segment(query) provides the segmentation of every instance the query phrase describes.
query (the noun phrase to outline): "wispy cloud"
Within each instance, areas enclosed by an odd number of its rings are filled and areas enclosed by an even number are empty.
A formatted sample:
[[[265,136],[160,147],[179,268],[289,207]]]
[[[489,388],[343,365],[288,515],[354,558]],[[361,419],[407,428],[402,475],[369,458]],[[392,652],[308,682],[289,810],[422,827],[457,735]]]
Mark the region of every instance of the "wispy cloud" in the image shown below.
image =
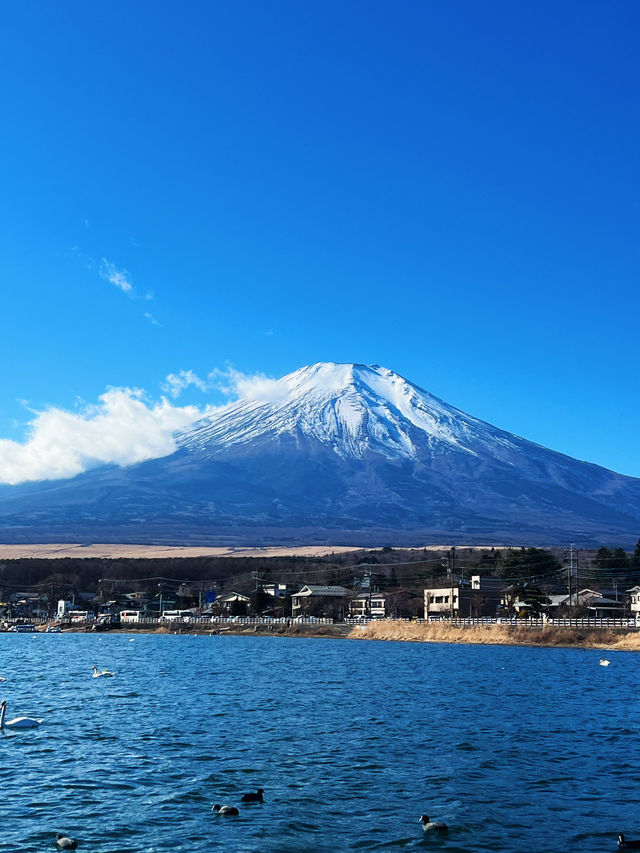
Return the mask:
[[[187,387],[194,386],[205,393],[211,390],[211,386],[204,380],[191,370],[182,370],[177,373],[172,373],[167,376],[162,386],[162,390],[167,393],[175,400]]]
[[[205,393],[216,391],[222,394],[230,400],[245,399],[254,401],[273,402],[284,399],[289,393],[287,388],[275,379],[262,373],[246,374],[228,365],[225,369],[216,368],[209,372],[204,379],[191,370],[183,370],[167,376],[162,386],[163,390],[175,399],[187,388],[192,386]]]
[[[120,269],[103,257],[101,263],[99,272],[101,277],[109,282],[126,294],[133,296],[135,293],[129,272],[125,269]]]
[[[156,320],[152,314],[147,312],[143,316],[153,325],[159,327],[163,326],[162,325],[159,321]]]
[[[227,396],[261,402],[275,402],[283,400],[289,395],[289,389],[277,380],[262,373],[246,374],[231,367],[223,370],[216,369],[211,372],[208,377],[211,384]]]

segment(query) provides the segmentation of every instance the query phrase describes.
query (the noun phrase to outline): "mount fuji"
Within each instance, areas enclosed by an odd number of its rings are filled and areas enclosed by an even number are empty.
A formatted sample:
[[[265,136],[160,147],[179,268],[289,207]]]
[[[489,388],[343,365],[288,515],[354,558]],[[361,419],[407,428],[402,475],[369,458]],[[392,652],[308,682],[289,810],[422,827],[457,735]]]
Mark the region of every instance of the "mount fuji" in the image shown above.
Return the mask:
[[[104,466],[68,479],[0,488],[0,542],[84,541],[192,544],[311,544],[328,541],[359,545],[448,543],[487,544],[633,544],[640,534],[640,481],[547,449],[469,416],[387,369],[376,365],[320,363],[291,373],[271,385],[263,399],[241,400],[197,421],[175,437],[177,449],[171,455],[123,468]]]

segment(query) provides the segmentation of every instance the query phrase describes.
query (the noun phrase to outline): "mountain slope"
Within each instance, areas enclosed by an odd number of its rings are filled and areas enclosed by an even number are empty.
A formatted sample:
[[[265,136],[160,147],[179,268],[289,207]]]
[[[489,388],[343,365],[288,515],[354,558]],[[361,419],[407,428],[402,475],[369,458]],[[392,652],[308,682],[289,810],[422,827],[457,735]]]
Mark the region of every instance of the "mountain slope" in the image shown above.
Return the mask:
[[[268,386],[268,399],[236,402],[177,435],[178,450],[170,456],[125,468],[99,468],[69,480],[4,489],[0,494],[0,539],[7,541],[145,541],[249,543],[339,541],[346,544],[413,544],[430,541],[492,543],[635,542],[640,532],[640,481],[558,454],[464,414],[387,369],[376,366],[325,363],[303,368]]]

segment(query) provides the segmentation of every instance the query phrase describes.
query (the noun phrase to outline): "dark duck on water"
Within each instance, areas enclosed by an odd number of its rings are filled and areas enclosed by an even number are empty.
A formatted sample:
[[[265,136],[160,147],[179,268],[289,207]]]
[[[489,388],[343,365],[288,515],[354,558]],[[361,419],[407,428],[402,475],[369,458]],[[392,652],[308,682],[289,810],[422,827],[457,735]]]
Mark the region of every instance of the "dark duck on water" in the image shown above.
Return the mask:
[[[629,849],[640,850],[640,840],[625,840],[624,834],[620,833],[618,837],[618,850],[624,850]]]
[[[427,832],[431,831],[441,833],[448,832],[448,826],[443,821],[431,821],[428,815],[424,814],[419,819],[422,825],[423,831]]]
[[[245,793],[241,798],[241,802],[263,802],[263,794],[264,792],[262,787],[255,792]]]

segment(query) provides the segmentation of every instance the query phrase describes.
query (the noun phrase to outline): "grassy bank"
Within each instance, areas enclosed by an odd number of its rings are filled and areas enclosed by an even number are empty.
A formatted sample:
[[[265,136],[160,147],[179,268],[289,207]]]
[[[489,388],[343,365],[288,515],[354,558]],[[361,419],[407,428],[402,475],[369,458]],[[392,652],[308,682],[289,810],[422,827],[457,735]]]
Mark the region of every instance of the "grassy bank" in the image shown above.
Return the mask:
[[[640,651],[640,632],[632,632],[623,630],[599,629],[558,628],[548,626],[542,629],[534,629],[523,626],[497,625],[461,628],[439,623],[428,624],[405,622],[371,622],[368,626],[354,628],[349,635],[350,639],[371,640],[508,645],[572,646],[576,647],[610,649],[626,651]]]

